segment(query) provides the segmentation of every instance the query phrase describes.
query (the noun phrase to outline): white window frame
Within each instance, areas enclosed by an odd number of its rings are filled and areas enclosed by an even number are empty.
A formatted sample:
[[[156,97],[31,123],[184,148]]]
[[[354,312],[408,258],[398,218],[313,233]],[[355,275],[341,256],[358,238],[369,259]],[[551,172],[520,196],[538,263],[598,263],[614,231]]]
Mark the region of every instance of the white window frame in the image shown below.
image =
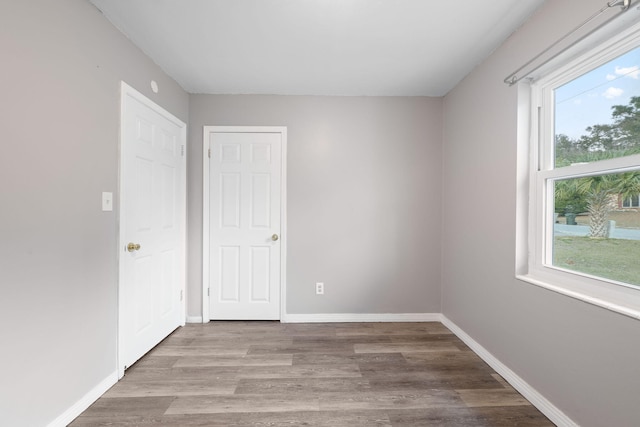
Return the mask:
[[[640,23],[617,33],[613,36],[593,37],[550,63],[527,83],[520,83],[518,89],[518,169],[516,277],[521,280],[640,320],[640,287],[557,267],[552,265],[554,180],[623,172],[640,169],[640,155],[636,155],[554,169],[554,89],[608,62],[640,45]]]

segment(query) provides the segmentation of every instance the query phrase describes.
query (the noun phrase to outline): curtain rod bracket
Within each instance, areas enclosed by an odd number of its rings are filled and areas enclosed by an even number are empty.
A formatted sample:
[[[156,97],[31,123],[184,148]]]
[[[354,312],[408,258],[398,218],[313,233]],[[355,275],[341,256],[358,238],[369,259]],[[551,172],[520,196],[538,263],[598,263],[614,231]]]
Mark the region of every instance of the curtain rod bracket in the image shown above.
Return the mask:
[[[608,7],[614,7],[620,5],[622,10],[624,11],[628,9],[629,9],[631,1],[632,0],[619,0],[615,1],[612,1],[607,4]]]

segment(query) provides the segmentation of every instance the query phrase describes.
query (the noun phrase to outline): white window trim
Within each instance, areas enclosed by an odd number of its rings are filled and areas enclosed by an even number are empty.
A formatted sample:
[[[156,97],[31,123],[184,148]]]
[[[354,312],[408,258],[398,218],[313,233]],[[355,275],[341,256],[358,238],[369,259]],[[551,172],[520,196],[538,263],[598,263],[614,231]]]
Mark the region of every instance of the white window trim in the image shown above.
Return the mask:
[[[551,266],[551,248],[553,236],[553,211],[545,208],[553,201],[553,192],[549,178],[553,179],[621,172],[640,168],[640,155],[631,156],[586,164],[553,169],[553,150],[546,149],[542,142],[545,135],[553,142],[553,93],[551,89],[576,78],[588,71],[615,58],[640,44],[640,24],[618,32],[615,36],[611,36],[611,27],[599,37],[591,37],[544,67],[542,76],[533,76],[532,82],[518,84],[518,178],[516,248],[516,277],[521,280],[550,290],[640,320],[640,291],[637,287]]]

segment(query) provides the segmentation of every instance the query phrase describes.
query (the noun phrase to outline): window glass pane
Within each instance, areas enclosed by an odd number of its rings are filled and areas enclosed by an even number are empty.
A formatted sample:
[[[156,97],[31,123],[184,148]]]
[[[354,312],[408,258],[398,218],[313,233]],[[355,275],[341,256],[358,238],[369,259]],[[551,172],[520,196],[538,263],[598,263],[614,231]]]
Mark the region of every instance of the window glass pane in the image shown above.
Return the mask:
[[[640,47],[629,52],[581,76],[554,90],[555,106],[555,167],[562,167],[577,163],[590,162],[607,158],[619,157],[640,152]]]
[[[624,198],[623,205],[624,208],[636,208],[640,207],[640,195],[635,195],[633,196]]]
[[[554,181],[554,208],[555,214],[553,249],[553,266],[634,285],[640,286],[640,210],[623,210],[625,201],[637,201],[637,195],[640,190],[640,171],[630,172]]]

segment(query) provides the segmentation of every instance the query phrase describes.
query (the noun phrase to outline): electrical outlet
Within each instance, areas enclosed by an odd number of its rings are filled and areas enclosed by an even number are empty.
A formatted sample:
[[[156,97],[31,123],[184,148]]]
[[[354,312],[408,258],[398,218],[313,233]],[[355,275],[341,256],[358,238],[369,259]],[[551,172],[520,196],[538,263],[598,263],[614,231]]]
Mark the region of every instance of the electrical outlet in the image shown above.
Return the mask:
[[[316,294],[319,295],[323,295],[324,293],[324,283],[320,282],[317,282],[316,285]]]

